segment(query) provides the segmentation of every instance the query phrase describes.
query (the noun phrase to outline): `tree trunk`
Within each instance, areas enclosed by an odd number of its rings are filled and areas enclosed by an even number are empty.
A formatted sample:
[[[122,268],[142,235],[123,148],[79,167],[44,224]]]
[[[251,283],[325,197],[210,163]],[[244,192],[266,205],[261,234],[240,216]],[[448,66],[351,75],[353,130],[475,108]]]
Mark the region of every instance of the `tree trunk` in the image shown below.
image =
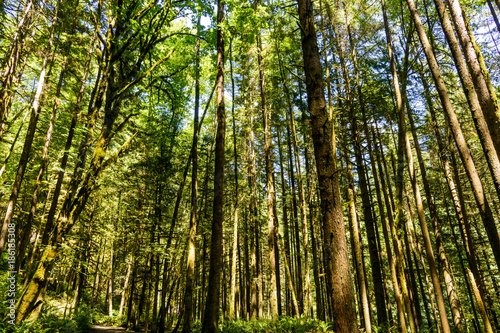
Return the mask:
[[[349,159],[349,154],[346,154],[347,172],[347,185],[346,187],[348,203],[348,218],[350,225],[351,236],[353,245],[352,248],[354,260],[356,267],[357,278],[360,302],[360,313],[364,321],[364,328],[367,333],[372,333],[371,324],[370,307],[366,282],[362,250],[362,245],[356,208],[356,200],[355,195],[354,180]]]
[[[492,4],[491,0],[487,0],[487,3],[489,8],[492,15],[497,28],[497,32],[500,32],[500,23],[495,10]]]
[[[36,206],[38,202],[38,196],[47,162],[48,153],[55,121],[56,114],[59,105],[62,82],[66,73],[66,67],[67,59],[66,57],[63,63],[56,90],[56,94],[54,98],[54,102],[48,128],[46,134],[45,142],[42,154],[40,165],[35,184],[35,188],[32,195],[31,205],[27,220],[25,225],[23,234],[24,234],[18,247],[18,253],[22,256],[29,240],[29,236],[31,233],[31,229],[34,219],[36,211]],[[18,258],[16,265],[16,271],[18,271],[21,263],[21,258]]]
[[[215,333],[217,330],[217,325],[219,314],[219,306],[220,278],[222,266],[223,252],[222,246],[223,220],[223,202],[224,180],[224,168],[225,126],[224,81],[224,34],[221,25],[224,21],[224,5],[222,1],[218,0],[217,21],[218,25],[217,34],[217,126],[215,151],[214,184],[213,215],[211,239],[210,266],[208,290],[202,328],[202,333]]]
[[[270,303],[271,309],[271,315],[274,323],[278,322],[278,297],[277,278],[278,280],[277,266],[279,270],[279,264],[276,260],[276,254],[278,250],[276,246],[276,233],[278,222],[275,218],[276,216],[275,211],[276,201],[274,185],[274,168],[272,158],[272,144],[270,134],[270,128],[269,123],[270,117],[267,106],[267,99],[265,85],[264,69],[262,55],[262,44],[260,35],[257,36],[259,79],[259,85],[261,98],[261,102],[264,136],[265,165],[266,175],[267,201],[268,234],[269,258],[271,277]]]
[[[439,276],[436,265],[429,231],[428,231],[422,199],[420,193],[420,185],[419,185],[414,166],[412,149],[409,139],[404,116],[404,113],[400,113],[400,135],[404,137],[406,152],[406,156],[408,163],[408,169],[413,192],[417,211],[417,215],[421,229],[423,238],[427,261],[429,268],[440,317],[441,325],[444,333],[451,333],[449,324],[441,286]],[[406,85],[406,75],[404,75],[403,82],[403,93],[405,93]],[[462,328],[460,322],[460,314],[458,314],[458,327],[460,332]],[[406,113],[411,118],[411,111],[407,106]],[[428,198],[429,203],[433,198]],[[416,140],[414,144],[419,144]],[[416,23],[418,31],[418,23]]]
[[[351,134],[354,145],[354,152],[356,160],[356,166],[359,179],[360,192],[362,201],[363,213],[367,234],[370,259],[372,270],[373,285],[376,303],[378,324],[380,326],[387,324],[387,316],[384,291],[381,269],[376,239],[376,227],[372,212],[372,205],[367,180],[365,174],[365,168],[362,156],[361,145],[361,139],[358,127],[358,121],[353,109],[352,105],[350,108],[351,128]],[[361,88],[356,54],[353,42],[349,22],[347,26],[353,59],[356,79],[357,93],[362,115],[365,113],[364,97]]]
[[[397,253],[393,254],[390,243],[391,237],[390,233],[392,232],[391,228],[394,223],[393,218],[393,212],[388,193],[387,194],[386,178],[383,171],[382,160],[380,156],[383,153],[380,146],[379,148],[375,139],[375,133],[374,135],[375,148],[378,170],[380,176],[382,192],[384,197],[385,206],[387,210],[387,215],[389,222],[389,226],[385,219],[381,219],[383,230],[386,249],[390,268],[396,303],[396,308],[400,325],[402,332],[407,332],[403,295],[399,286],[396,260]],[[392,243],[396,245],[396,242]]]
[[[235,112],[234,108],[235,104],[235,88],[232,61],[232,44],[230,41],[230,65],[231,79],[232,109],[233,142],[234,171],[235,182],[234,199],[233,244],[232,249],[231,272],[231,285],[229,303],[229,321],[234,320],[236,286],[236,272],[238,244],[239,241],[238,236],[238,210],[239,206],[238,185],[238,170],[237,147],[236,133]],[[242,279],[242,275],[240,273],[240,280]]]
[[[423,183],[431,218],[432,224],[434,228],[435,244],[438,251],[438,257],[443,273],[448,297],[451,308],[454,324],[458,331],[463,332],[464,330],[461,321],[461,316],[459,308],[460,307],[458,297],[456,293],[446,252],[444,248],[442,236],[440,228],[441,223],[438,219],[438,217],[432,196],[428,178],[416,132],[412,114],[407,100],[408,119],[409,118],[412,134]]]
[[[466,16],[458,0],[447,1],[457,35],[463,50],[476,92],[484,114],[485,119],[496,149],[497,155],[500,155],[500,108],[497,96],[495,90],[490,80],[489,74],[479,47],[476,42]],[[435,3],[442,2],[442,0],[435,0]],[[500,192],[496,194],[500,197]]]
[[[131,272],[132,263],[131,260],[128,264],[127,271],[126,271],[124,284],[122,290],[121,299],[120,303],[118,316],[122,316],[124,307],[125,306],[126,294],[129,287],[130,276]]]
[[[388,53],[390,61],[391,72],[393,80],[394,92],[395,94],[399,120],[398,127],[399,128],[397,149],[398,165],[396,170],[396,192],[394,208],[394,219],[391,224],[390,228],[392,233],[393,243],[396,255],[396,263],[400,279],[402,296],[408,318],[408,322],[411,332],[415,332],[416,328],[412,316],[411,306],[409,300],[409,294],[404,273],[404,257],[402,245],[398,235],[398,231],[405,222],[405,218],[403,212],[403,176],[405,147],[407,138],[406,133],[404,113],[404,107],[400,90],[398,77],[392,47],[392,38],[389,26],[384,0],[382,0],[382,8],[384,20],[384,25],[387,42]],[[406,330],[406,326],[403,330]]]
[[[257,205],[256,167],[255,162],[255,147],[253,127],[253,110],[250,110],[249,142],[250,158],[249,175],[248,179],[251,193],[250,204],[250,226],[252,230],[251,245],[251,319],[257,319],[259,316],[259,295],[261,292],[259,279],[260,275],[259,258],[259,253],[260,249],[259,244],[259,236],[260,234],[259,229]]]
[[[108,299],[108,315],[110,318],[113,317],[113,291],[114,267],[114,248],[113,250],[114,243],[112,240],[110,246],[111,250],[110,257],[109,268],[108,289],[107,287]]]
[[[416,25],[420,40],[423,46],[430,69],[448,122],[463,163],[477,203],[478,209],[482,218],[497,264],[500,266],[500,238],[489,203],[484,194],[484,188],[480,179],[471,153],[466,143],[458,120],[453,108],[437,62],[417,12],[415,4],[412,0],[407,0],[411,13]]]
[[[474,89],[474,81],[469,72],[461,50],[452,28],[451,23],[442,0],[433,0],[437,9],[445,35],[451,50],[455,64],[457,68],[464,91],[466,95],[469,106],[480,141],[493,181],[498,196],[500,197],[500,139],[494,136],[499,135],[500,131],[497,127],[500,126],[500,121],[498,121],[494,130],[488,128],[488,118],[484,115],[488,115],[489,109],[493,109],[492,103],[493,99],[487,99],[487,94],[479,94],[481,100],[478,99],[478,95]],[[434,46],[431,39],[431,46]]]
[[[47,68],[51,63],[50,68],[51,68],[55,58],[55,53],[52,49],[54,41],[54,34],[58,15],[59,3],[56,6],[50,30],[50,34],[47,47],[44,55],[38,80],[36,92],[31,107],[31,111],[29,125],[26,135],[14,182],[12,186],[12,190],[7,207],[0,235],[0,255],[5,248],[8,228],[11,223],[16,203],[27,166],[30,154],[41,109],[47,76]]]
[[[335,331],[338,333],[357,332],[357,323],[353,287],[350,275],[350,270],[344,222],[343,220],[337,169],[335,155],[332,144],[332,129],[326,105],[323,87],[323,78],[315,28],[312,4],[311,0],[298,0],[299,14],[302,36],[302,47],[309,109],[311,117],[311,124],[319,184],[320,188],[321,208],[323,215],[323,245],[326,277],[330,280],[334,295]]]
[[[184,305],[184,311],[183,332],[187,333],[191,332],[191,322],[193,315],[193,300],[194,278],[194,271],[196,256],[196,240],[197,218],[197,207],[198,185],[197,179],[198,169],[198,161],[199,111],[199,102],[200,96],[199,87],[200,65],[200,38],[198,38],[196,44],[195,84],[195,98],[192,149],[192,163],[191,186],[191,190],[190,225],[188,242],[187,266]],[[199,13],[198,17],[197,28],[199,34],[201,17]]]

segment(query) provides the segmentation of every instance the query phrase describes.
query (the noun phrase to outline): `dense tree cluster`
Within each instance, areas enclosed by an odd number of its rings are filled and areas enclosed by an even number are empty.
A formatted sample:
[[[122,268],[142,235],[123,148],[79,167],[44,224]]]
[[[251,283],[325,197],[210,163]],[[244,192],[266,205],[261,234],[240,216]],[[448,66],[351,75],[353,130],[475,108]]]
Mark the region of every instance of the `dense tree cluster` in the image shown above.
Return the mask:
[[[268,319],[275,323],[285,316],[314,318],[332,323],[334,332],[381,331],[500,332],[500,63],[499,0],[386,0],[209,1],[87,0],[0,1],[0,209],[2,220],[0,247],[2,329],[31,324],[48,311],[69,319],[83,309],[134,329],[163,333],[171,330],[217,332],[222,324],[237,320]]]

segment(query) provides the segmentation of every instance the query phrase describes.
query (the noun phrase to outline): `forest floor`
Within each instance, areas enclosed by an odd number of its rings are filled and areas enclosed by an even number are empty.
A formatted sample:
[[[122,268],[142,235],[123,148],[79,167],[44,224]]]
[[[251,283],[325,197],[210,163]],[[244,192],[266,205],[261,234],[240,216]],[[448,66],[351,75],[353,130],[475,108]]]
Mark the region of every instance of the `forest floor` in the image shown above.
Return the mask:
[[[101,325],[92,325],[92,329],[94,333],[119,333],[130,332],[132,331],[127,331],[125,328],[121,327],[99,326]]]

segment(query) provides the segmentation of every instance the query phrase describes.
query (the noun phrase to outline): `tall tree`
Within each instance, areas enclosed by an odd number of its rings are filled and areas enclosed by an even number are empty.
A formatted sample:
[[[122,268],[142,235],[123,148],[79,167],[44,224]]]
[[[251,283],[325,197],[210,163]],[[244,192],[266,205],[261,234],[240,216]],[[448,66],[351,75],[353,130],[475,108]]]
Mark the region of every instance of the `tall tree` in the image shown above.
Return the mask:
[[[187,333],[191,332],[191,323],[193,312],[193,306],[194,272],[196,256],[196,240],[197,218],[197,207],[198,185],[197,172],[198,174],[198,147],[199,125],[200,83],[200,37],[198,37],[196,44],[195,83],[195,97],[194,114],[193,129],[192,150],[191,154],[192,158],[191,189],[191,199],[190,226],[188,240],[188,247],[185,294],[184,304],[183,332]],[[197,33],[200,34],[200,25],[201,15],[198,13],[197,29]]]
[[[475,163],[470,150],[467,145],[459,122],[453,108],[438,64],[418,14],[417,9],[413,0],[407,0],[408,5],[413,19],[431,71],[445,114],[463,163],[476,200],[479,211],[484,224],[489,241],[497,263],[500,265],[500,237],[489,202],[484,193],[484,187],[477,171]]]
[[[224,37],[223,24],[225,19],[224,10],[224,1],[218,0],[217,5],[217,79],[217,125],[215,147],[214,186],[213,213],[210,253],[210,265],[208,289],[202,328],[202,333],[213,333],[217,331],[217,325],[219,314],[219,301],[223,252],[222,236],[223,230],[224,165],[225,157],[225,131],[226,127],[225,116],[224,89]]]
[[[332,144],[332,129],[326,105],[323,84],[323,76],[314,20],[312,1],[308,0],[298,0],[298,10],[302,36],[302,46],[307,93],[307,98],[311,121],[311,125],[318,179],[320,189],[321,207],[323,223],[323,248],[326,276],[333,288],[335,321],[335,331],[340,333],[357,332],[357,323],[353,288],[350,273],[344,222],[343,220],[335,154]]]

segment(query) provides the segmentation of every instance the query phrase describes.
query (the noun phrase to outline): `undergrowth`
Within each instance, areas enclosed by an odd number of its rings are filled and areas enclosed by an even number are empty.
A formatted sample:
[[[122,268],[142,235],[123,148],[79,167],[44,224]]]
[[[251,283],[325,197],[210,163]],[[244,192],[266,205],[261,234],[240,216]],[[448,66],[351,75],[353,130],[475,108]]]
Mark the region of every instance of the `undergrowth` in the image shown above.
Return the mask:
[[[50,309],[42,312],[37,321],[26,321],[19,325],[14,326],[11,332],[18,333],[91,333],[91,315],[90,310],[86,305],[82,305],[71,317],[66,318],[62,317],[54,311]],[[3,330],[7,330],[6,326]]]
[[[222,323],[219,328],[221,333],[303,333],[317,333],[324,332],[333,333],[333,328],[332,324],[319,320],[308,318],[304,318],[280,317],[279,321],[276,323],[269,319],[258,319],[246,321],[242,320],[238,320]],[[193,325],[193,333],[201,332],[201,324],[198,322]]]

